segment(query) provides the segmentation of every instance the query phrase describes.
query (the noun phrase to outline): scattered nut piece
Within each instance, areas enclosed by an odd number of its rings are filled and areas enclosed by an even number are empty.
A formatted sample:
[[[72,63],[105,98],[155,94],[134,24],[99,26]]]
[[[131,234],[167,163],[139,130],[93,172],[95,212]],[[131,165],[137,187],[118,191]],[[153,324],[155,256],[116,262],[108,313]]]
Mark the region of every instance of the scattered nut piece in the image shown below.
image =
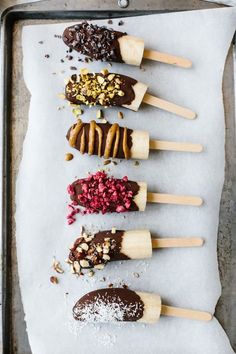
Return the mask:
[[[103,75],[106,75],[110,72],[106,69],[103,69],[100,71]]]
[[[60,93],[59,95],[58,93],[58,97],[62,99],[65,99],[66,98],[64,93]]]
[[[66,161],[68,161],[72,160],[74,156],[72,156],[74,155],[70,153],[66,153],[65,158]]]
[[[59,282],[57,277],[53,276],[50,277],[50,282],[54,284],[58,284],[58,282]]]
[[[79,274],[81,269],[80,265],[78,261],[75,261],[73,264],[73,266],[75,273]]]
[[[120,112],[118,112],[118,117],[119,119],[123,119],[124,117],[124,116],[123,112],[118,111]]]
[[[114,227],[112,227],[111,232],[113,234],[117,233],[116,232],[116,228]]]
[[[96,118],[98,119],[102,119],[104,115],[103,116],[103,111],[101,110],[97,110],[96,114]]]
[[[61,266],[61,264],[57,261],[56,260],[54,257],[53,262],[53,267],[56,272],[61,274],[65,272],[64,271]]]
[[[115,161],[113,161],[111,162],[115,165],[119,164]]]
[[[105,269],[104,268],[105,265],[103,264],[97,264],[99,265],[96,265],[93,267],[99,270]]]
[[[140,277],[139,273],[135,272],[133,274],[134,277],[139,278]]]
[[[113,284],[111,283],[107,285],[109,286],[107,287],[112,288],[113,286]]]
[[[88,275],[90,277],[94,276],[94,274],[95,274],[93,270],[89,270]]]
[[[79,108],[73,108],[72,112],[76,117],[82,115],[83,114],[83,110]]]
[[[103,118],[103,119],[100,120],[100,122],[104,124],[107,123],[107,120]]]
[[[105,160],[103,163],[103,165],[107,165],[111,163],[111,160]]]

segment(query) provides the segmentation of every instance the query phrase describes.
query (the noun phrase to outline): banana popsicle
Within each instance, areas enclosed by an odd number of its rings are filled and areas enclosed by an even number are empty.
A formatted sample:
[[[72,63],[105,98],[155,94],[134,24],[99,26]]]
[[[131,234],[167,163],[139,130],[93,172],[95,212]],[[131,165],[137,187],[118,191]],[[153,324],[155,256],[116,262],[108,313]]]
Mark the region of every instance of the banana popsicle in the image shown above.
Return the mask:
[[[102,270],[108,262],[113,261],[151,258],[153,249],[181,247],[198,247],[203,245],[203,239],[195,237],[181,238],[152,238],[150,231],[146,229],[140,230],[117,230],[113,227],[111,230],[101,231],[94,234],[90,234],[82,233],[79,238],[77,238],[70,250],[69,256],[67,261],[70,265],[72,273],[79,274],[84,269],[93,268]]]
[[[87,153],[90,155],[97,155],[100,157],[108,158],[137,159],[148,159],[150,149],[157,150],[166,150],[192,152],[201,152],[203,148],[201,144],[183,143],[166,141],[150,140],[148,132],[129,129],[125,127],[120,127],[117,123],[113,124],[105,123],[97,123],[93,120],[89,123],[83,123],[80,119],[68,131],[67,136],[70,146],[80,151],[82,154]]]
[[[199,206],[204,202],[201,198],[193,196],[186,196],[166,194],[147,192],[147,184],[144,182],[129,181],[126,175],[122,179],[118,179],[112,176],[108,176],[105,172],[100,171],[94,174],[91,174],[86,178],[79,179],[75,181],[67,187],[67,190],[71,200],[72,200],[71,207],[77,209],[72,211],[67,217],[68,219],[68,223],[70,223],[70,215],[72,219],[76,213],[87,214],[92,214],[101,212],[103,214],[116,212],[118,213],[136,211],[144,211],[146,207],[147,202],[156,203],[162,203],[186,205]],[[81,212],[77,207],[78,205],[86,209]]]
[[[142,292],[137,292],[129,289],[119,288],[106,288],[104,289],[99,289],[88,293],[79,299],[73,307],[73,316],[75,320],[87,322],[98,322],[105,323],[109,322],[113,323],[120,322],[136,322],[152,324],[158,321],[161,315],[167,316],[178,317],[195,320],[208,321],[212,320],[212,315],[207,312],[193,310],[163,305],[162,302],[161,297],[157,294]]]
[[[192,64],[190,60],[180,57],[152,50],[146,49],[145,48],[144,40],[134,36],[127,35],[127,33],[109,29],[104,26],[100,27],[91,23],[84,22],[68,27],[64,30],[62,38],[65,44],[72,49],[95,60],[98,60],[110,62],[117,62],[140,66],[143,58],[153,60],[186,68],[190,68]]]
[[[142,102],[175,114],[187,119],[192,119],[196,118],[196,114],[188,108],[185,108],[146,93],[148,87],[147,85],[127,76],[114,73],[109,73],[108,70],[103,70],[99,73],[91,73],[86,69],[82,69],[79,75],[75,74],[66,80],[65,95],[66,99],[73,104],[82,104],[90,106],[100,105],[105,107],[114,106],[124,107],[137,112]]]

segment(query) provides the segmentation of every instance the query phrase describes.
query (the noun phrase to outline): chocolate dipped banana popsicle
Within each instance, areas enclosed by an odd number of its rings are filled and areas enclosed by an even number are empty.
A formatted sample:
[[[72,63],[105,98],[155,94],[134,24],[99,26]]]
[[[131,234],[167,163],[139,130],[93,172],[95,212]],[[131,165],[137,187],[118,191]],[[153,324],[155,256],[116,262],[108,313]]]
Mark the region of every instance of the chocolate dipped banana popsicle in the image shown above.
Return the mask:
[[[124,107],[137,112],[142,102],[175,114],[187,119],[192,119],[196,118],[196,114],[191,110],[159,98],[153,96],[147,93],[148,86],[134,79],[124,75],[114,73],[110,73],[106,70],[103,70],[99,73],[89,73],[87,69],[82,69],[79,75],[75,74],[73,75],[66,81],[65,94],[66,99],[73,104],[82,104],[90,106],[100,105],[105,107],[114,106]]]
[[[119,213],[123,212],[140,211],[144,211],[146,207],[147,202],[156,203],[162,203],[186,205],[199,206],[203,203],[202,198],[191,196],[185,196],[156,193],[147,192],[147,184],[144,182],[129,181],[127,175],[121,179],[114,178],[113,176],[109,176],[104,172],[98,172],[94,174],[90,174],[87,178],[79,179],[74,182],[67,187],[68,192],[72,201],[71,207],[77,209],[77,212],[84,214],[102,213],[102,214],[115,212]],[[70,223],[70,215],[73,217],[76,213],[76,210],[72,210],[72,214],[68,215],[68,223]],[[86,209],[81,212],[77,207],[78,205]]]
[[[73,307],[73,316],[75,320],[94,323],[95,322],[107,323],[108,322],[114,323],[119,322],[136,322],[152,324],[158,321],[161,315],[167,316],[178,317],[195,320],[208,321],[212,320],[212,315],[207,312],[193,310],[163,305],[161,298],[158,294],[134,291],[129,289],[119,288],[106,288],[104,289],[99,289],[88,293],[79,299]]]
[[[103,269],[106,264],[111,261],[152,258],[152,249],[180,247],[198,247],[203,245],[203,239],[194,237],[182,238],[151,238],[151,234],[149,230],[116,230],[114,227],[112,230],[100,231],[94,234],[89,234],[83,233],[76,240],[71,248],[67,262],[70,264],[72,273],[80,274],[83,269],[93,268],[98,269]]]
[[[71,26],[65,29],[62,37],[65,44],[72,49],[95,60],[124,63],[132,65],[140,66],[143,58],[153,60],[186,68],[190,68],[192,64],[190,60],[176,56],[143,48],[145,47],[143,39],[133,36],[127,35],[127,33],[109,29],[104,26],[100,27],[91,23],[83,22],[82,23]]]
[[[83,123],[80,119],[68,131],[67,136],[70,146],[80,151],[82,154],[87,153],[90,155],[97,155],[100,157],[108,158],[133,159],[148,159],[150,149],[159,150],[186,151],[184,152],[201,152],[203,148],[201,144],[184,143],[172,142],[168,141],[150,140],[148,132],[129,129],[125,127],[120,127],[117,123],[113,124],[105,123],[97,123],[93,120],[89,123]]]

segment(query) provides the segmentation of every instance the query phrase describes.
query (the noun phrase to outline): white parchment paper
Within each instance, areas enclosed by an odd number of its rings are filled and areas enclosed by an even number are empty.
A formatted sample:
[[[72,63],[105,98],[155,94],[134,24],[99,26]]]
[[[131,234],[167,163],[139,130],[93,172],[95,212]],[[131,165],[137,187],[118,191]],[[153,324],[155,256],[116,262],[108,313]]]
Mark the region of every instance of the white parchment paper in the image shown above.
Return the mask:
[[[125,283],[135,290],[157,292],[163,297],[163,303],[213,312],[221,290],[218,272],[216,248],[219,206],[224,177],[224,115],[222,99],[222,77],[226,55],[235,29],[236,12],[232,8],[156,15],[124,19],[122,28],[117,25],[119,20],[115,20],[112,26],[144,38],[147,47],[188,57],[194,62],[193,68],[186,70],[149,61],[143,63],[143,69],[113,63],[112,70],[132,76],[150,85],[149,92],[195,110],[199,117],[194,121],[189,121],[151,107],[143,105],[138,113],[123,110],[125,117],[120,123],[135,129],[147,129],[153,138],[202,143],[205,149],[202,154],[163,152],[151,152],[149,161],[141,161],[139,166],[135,167],[132,161],[124,161],[116,166],[109,165],[112,174],[118,177],[128,175],[131,180],[143,180],[148,183],[150,191],[197,195],[202,196],[205,202],[201,208],[167,205],[148,205],[145,213],[79,217],[71,227],[66,224],[66,186],[77,177],[85,176],[88,171],[95,171],[102,166],[102,161],[95,157],[82,156],[69,148],[65,135],[69,127],[75,120],[68,105],[56,96],[65,89],[63,79],[74,72],[69,67],[74,66],[79,69],[86,64],[77,61],[78,53],[72,53],[74,60],[62,62],[67,49],[61,40],[53,36],[61,33],[68,24],[26,26],[23,31],[24,78],[31,95],[29,123],[17,185],[17,210],[16,214],[18,259],[21,289],[29,339],[34,354],[108,353],[193,354],[226,354],[233,353],[227,338],[216,319],[209,323],[162,317],[156,325],[124,324],[118,325],[81,326],[72,318],[71,308],[81,295],[93,289],[106,286],[110,283],[117,285]],[[203,248],[156,251],[150,261],[133,261],[109,264],[104,271],[97,272],[93,278],[74,278],[62,261],[68,256],[68,248],[77,236],[81,225],[103,229],[114,227],[127,229],[136,228],[150,228],[154,236],[203,236],[206,241]],[[54,274],[51,264],[53,256],[60,260],[65,270],[58,285],[50,284],[49,277]],[[106,118],[111,122],[117,121],[117,109],[106,110]],[[96,109],[86,109],[82,119],[88,121],[96,116]],[[96,71],[108,66],[101,63],[93,63],[86,66]],[[71,151],[75,157],[71,162],[64,162],[64,154]],[[135,278],[133,272],[138,272],[141,277]]]

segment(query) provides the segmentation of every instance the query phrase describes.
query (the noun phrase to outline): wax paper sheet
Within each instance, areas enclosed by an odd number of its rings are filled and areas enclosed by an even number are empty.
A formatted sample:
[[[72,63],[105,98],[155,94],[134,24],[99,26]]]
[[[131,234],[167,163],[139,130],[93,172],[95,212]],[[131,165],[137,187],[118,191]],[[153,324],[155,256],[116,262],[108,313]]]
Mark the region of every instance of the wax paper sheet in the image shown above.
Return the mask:
[[[193,62],[193,68],[187,70],[145,60],[140,68],[114,63],[110,69],[115,72],[127,74],[149,85],[149,92],[195,110],[198,114],[198,119],[190,121],[145,105],[136,113],[123,109],[124,117],[119,123],[135,129],[147,129],[153,138],[177,141],[188,141],[204,144],[204,152],[200,154],[169,152],[152,152],[149,159],[135,166],[133,161],[124,161],[115,165],[108,165],[111,174],[117,177],[128,175],[131,180],[147,181],[149,190],[169,193],[199,195],[204,199],[204,205],[198,208],[194,207],[166,205],[149,205],[144,213],[80,216],[73,225],[68,226],[66,220],[68,198],[65,187],[77,177],[81,177],[102,167],[104,162],[96,157],[83,156],[69,148],[65,135],[75,118],[66,102],[60,100],[56,95],[64,90],[64,78],[85,66],[94,71],[110,66],[104,63],[85,64],[78,61],[79,54],[72,52],[73,60],[66,60],[67,50],[59,36],[68,24],[58,24],[26,26],[23,31],[24,78],[31,95],[29,122],[17,184],[17,210],[16,215],[18,260],[21,290],[30,344],[34,354],[112,353],[211,354],[233,353],[227,338],[216,319],[209,323],[162,317],[156,325],[125,324],[115,325],[80,325],[72,318],[71,309],[80,296],[91,290],[112,284],[119,286],[125,284],[134,290],[156,292],[162,296],[163,303],[213,312],[221,291],[218,270],[216,248],[219,206],[224,178],[224,114],[222,98],[222,77],[226,55],[235,29],[236,12],[232,9],[213,10],[153,15],[123,19],[124,25],[118,26],[120,19],[114,20],[112,27],[144,38],[146,47],[190,58]],[[68,254],[68,248],[77,236],[81,225],[94,229],[107,229],[113,226],[120,229],[149,228],[154,236],[166,237],[200,236],[205,238],[205,247],[194,249],[167,249],[154,252],[152,259],[147,260],[112,263],[91,278],[73,276],[64,261]],[[53,255],[62,263],[65,273],[59,276],[59,285],[50,284],[50,275],[57,275],[52,268]],[[105,110],[105,118],[111,122],[118,121],[116,108]],[[86,109],[83,118],[86,122],[96,117],[96,108]],[[75,155],[73,161],[67,162],[63,158],[68,151]]]

